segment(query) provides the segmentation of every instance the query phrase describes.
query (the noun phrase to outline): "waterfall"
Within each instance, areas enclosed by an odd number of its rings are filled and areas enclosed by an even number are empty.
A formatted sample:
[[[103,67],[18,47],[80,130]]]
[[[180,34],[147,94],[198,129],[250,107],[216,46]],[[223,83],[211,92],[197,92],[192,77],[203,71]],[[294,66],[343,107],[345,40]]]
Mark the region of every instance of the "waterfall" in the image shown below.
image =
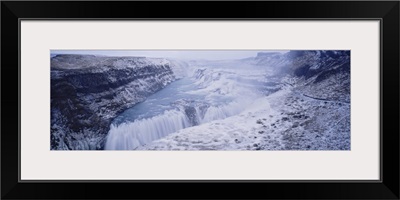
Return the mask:
[[[142,119],[127,123],[123,123],[117,126],[115,125],[111,125],[107,140],[105,147],[106,150],[130,150],[143,145],[157,139],[164,137],[169,134],[190,126],[189,120],[188,119],[183,112],[176,110],[168,110],[162,114],[146,119]]]
[[[167,110],[162,114],[149,118],[136,120],[132,122],[123,123],[118,125],[111,124],[105,147],[106,150],[131,150],[161,138],[185,128],[229,117],[239,113],[243,111],[248,103],[247,101],[238,102],[234,101],[225,105],[202,107],[196,106],[189,109],[181,109]],[[193,120],[194,117],[197,120]]]

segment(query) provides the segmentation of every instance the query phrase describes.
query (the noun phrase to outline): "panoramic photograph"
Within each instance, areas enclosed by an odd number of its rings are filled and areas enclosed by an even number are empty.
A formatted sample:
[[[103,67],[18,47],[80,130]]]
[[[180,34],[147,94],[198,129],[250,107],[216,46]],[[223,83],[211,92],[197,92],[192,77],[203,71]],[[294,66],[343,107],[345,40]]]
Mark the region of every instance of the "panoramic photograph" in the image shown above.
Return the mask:
[[[140,151],[244,151],[288,151],[336,150],[351,151],[350,114],[350,50],[345,50],[50,50],[51,95],[50,150],[117,150]]]

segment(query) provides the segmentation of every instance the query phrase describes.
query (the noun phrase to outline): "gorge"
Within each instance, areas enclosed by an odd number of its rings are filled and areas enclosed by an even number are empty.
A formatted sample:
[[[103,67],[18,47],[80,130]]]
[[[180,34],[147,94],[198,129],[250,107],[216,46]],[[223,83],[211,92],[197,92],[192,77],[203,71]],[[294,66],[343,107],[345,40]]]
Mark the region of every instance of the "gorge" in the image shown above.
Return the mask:
[[[350,51],[301,51],[297,50],[284,53],[260,52],[254,57],[231,60],[188,60],[142,57],[118,57],[83,55],[55,55],[51,60],[51,150],[314,150],[350,150]]]

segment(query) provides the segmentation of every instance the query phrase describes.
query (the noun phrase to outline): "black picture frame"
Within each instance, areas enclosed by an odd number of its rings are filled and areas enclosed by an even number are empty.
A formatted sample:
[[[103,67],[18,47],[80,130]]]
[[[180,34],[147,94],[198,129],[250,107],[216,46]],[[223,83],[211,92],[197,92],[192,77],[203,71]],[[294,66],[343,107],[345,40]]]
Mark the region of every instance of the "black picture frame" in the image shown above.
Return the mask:
[[[280,1],[255,1],[251,2],[223,1],[184,2],[150,1],[145,2],[133,1],[110,2],[106,1],[62,1],[58,2],[46,1],[1,1],[1,151],[1,199],[120,199],[124,198],[147,199],[165,199],[169,198],[180,199],[201,199],[205,198],[250,199],[256,198],[269,199],[399,199],[399,13],[400,1]],[[21,182],[19,175],[19,139],[21,106],[19,55],[20,51],[19,32],[20,19],[67,19],[71,20],[90,19],[146,19],[213,20],[218,19],[235,20],[257,19],[261,20],[276,19],[333,19],[337,20],[360,19],[377,19],[381,20],[381,118],[381,181],[222,181],[143,181],[139,182],[125,181],[107,182],[95,181]]]

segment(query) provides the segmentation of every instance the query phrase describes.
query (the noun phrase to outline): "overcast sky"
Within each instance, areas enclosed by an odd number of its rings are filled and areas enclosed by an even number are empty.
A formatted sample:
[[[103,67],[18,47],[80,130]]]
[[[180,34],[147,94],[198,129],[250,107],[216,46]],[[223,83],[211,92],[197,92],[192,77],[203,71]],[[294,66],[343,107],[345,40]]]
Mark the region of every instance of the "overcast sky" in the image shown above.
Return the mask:
[[[236,59],[251,57],[255,57],[258,52],[279,52],[283,53],[288,51],[264,50],[220,50],[216,51],[202,50],[187,50],[171,51],[167,50],[163,51],[155,50],[140,51],[122,50],[52,50],[50,54],[86,54],[93,55],[116,56],[142,56],[147,57],[170,58],[176,58],[188,60],[196,60],[200,59],[213,60]]]

